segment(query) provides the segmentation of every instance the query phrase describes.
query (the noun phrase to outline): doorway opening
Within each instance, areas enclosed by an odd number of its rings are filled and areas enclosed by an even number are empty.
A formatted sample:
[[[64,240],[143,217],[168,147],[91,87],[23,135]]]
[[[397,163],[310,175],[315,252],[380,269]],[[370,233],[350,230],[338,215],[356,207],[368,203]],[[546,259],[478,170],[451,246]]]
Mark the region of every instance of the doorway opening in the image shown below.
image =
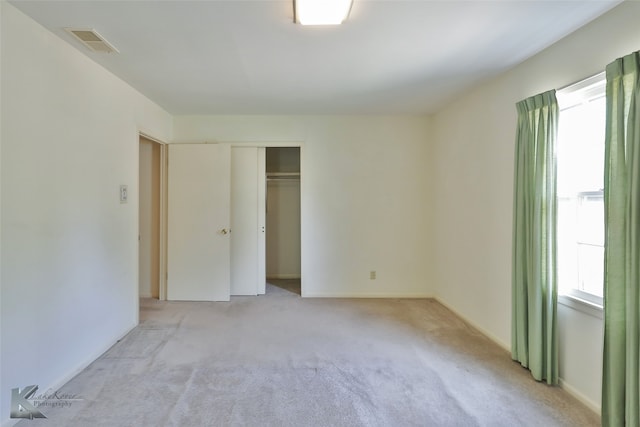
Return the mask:
[[[164,145],[140,134],[139,141],[139,180],[138,184],[139,192],[139,226],[138,241],[139,245],[138,264],[138,286],[140,298],[165,299],[165,270],[166,253],[165,232],[166,228],[164,208],[166,202],[164,181],[166,170],[163,166],[166,154]]]
[[[266,154],[266,265],[267,293],[279,293],[286,292],[301,295],[301,238],[300,181],[300,147],[266,147]]]

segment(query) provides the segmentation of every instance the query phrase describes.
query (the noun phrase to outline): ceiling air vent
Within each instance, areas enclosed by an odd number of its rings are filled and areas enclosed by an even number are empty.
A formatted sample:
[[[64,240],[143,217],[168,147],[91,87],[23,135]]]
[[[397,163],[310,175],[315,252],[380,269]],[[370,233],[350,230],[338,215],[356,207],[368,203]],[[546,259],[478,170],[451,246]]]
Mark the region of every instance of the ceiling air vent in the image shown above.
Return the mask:
[[[89,49],[94,52],[103,53],[109,53],[118,52],[118,50],[110,44],[100,35],[94,29],[83,29],[65,28],[65,30],[71,34]]]

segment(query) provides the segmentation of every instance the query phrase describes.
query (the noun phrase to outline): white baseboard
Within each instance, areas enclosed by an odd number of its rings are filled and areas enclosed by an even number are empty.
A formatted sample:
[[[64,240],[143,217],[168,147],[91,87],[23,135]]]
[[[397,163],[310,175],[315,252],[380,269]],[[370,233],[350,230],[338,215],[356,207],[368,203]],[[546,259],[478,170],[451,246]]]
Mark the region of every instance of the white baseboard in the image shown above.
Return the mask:
[[[504,349],[510,354],[511,353],[510,344],[507,344],[485,329],[480,327],[458,311],[437,297],[434,298],[437,301],[480,332],[492,341]],[[561,378],[560,377],[559,382],[560,387],[586,406],[600,416],[601,414],[601,406],[590,399],[580,392]]]
[[[561,377],[559,380],[559,386],[590,409],[600,416],[601,416],[601,405],[593,401],[580,392],[575,388],[569,384],[565,382]]]
[[[47,393],[50,391],[57,391],[96,360],[107,351],[116,343],[123,338],[137,326],[135,324],[126,329],[126,332],[119,334],[109,340],[105,341],[107,343],[97,351],[93,353],[86,358],[77,366],[69,372],[63,375],[57,380],[47,386],[39,386],[38,393]],[[2,421],[1,426],[4,427],[10,427],[22,420],[9,418]]]
[[[377,298],[400,299],[429,299],[434,297],[431,294],[423,293],[411,293],[407,294],[391,293],[311,293],[305,292],[303,287],[302,292],[302,297],[309,298]]]
[[[503,341],[489,331],[479,326],[474,322],[454,308],[442,300],[438,297],[433,298],[451,311],[481,333],[505,350],[510,353],[511,349],[510,344]]]
[[[137,326],[135,324],[127,328],[125,332],[114,336],[111,340],[105,340],[106,344],[86,358],[72,371],[64,375],[50,386],[43,390],[58,390],[73,378],[85,369],[92,363],[109,350],[114,345],[123,338]]]

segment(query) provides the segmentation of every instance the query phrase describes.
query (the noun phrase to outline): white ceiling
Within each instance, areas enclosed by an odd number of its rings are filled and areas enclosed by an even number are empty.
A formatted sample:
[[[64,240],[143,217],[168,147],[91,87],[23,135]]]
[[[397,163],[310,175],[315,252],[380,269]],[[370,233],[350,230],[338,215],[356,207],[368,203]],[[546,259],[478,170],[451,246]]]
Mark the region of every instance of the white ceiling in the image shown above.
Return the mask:
[[[431,113],[476,83],[514,66],[615,6],[621,0],[535,0],[470,0],[355,0],[348,20],[343,25],[334,27],[305,27],[293,24],[292,1],[269,0],[199,1],[109,1],[9,0],[12,4],[118,76],[173,114],[326,114]],[[119,50],[118,54],[93,54],[65,31],[64,27],[94,28]]]

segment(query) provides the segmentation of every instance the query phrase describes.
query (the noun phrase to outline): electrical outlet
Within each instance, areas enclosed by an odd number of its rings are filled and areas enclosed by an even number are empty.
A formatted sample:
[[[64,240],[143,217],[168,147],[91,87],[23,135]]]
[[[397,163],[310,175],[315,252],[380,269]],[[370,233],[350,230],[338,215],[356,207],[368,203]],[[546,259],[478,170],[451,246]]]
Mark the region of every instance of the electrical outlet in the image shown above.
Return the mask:
[[[370,271],[370,278],[371,280],[375,280],[376,278],[376,271],[372,271],[374,270]]]
[[[128,189],[127,185],[120,185],[120,203],[127,203],[128,199]]]

